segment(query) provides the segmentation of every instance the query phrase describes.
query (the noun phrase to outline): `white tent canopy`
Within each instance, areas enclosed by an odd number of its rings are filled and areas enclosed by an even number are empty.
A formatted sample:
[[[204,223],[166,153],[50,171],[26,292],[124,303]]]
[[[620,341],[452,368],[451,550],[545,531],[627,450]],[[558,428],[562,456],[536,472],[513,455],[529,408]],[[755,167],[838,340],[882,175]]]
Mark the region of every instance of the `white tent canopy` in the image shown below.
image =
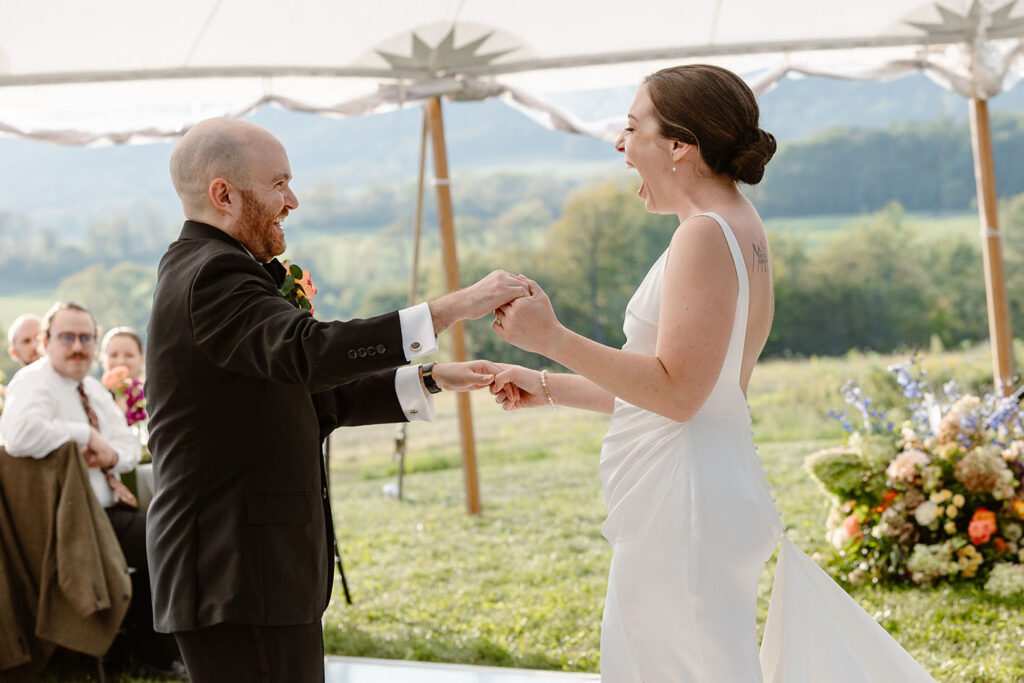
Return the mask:
[[[175,138],[201,119],[220,115],[241,116],[266,103],[337,116],[365,114],[426,100],[424,128],[432,137],[447,287],[459,286],[444,143],[440,96],[468,100],[500,96],[546,126],[608,138],[621,128],[621,121],[596,121],[584,111],[568,112],[551,105],[545,93],[638,84],[646,73],[681,62],[713,62],[743,73],[757,72],[752,88],[761,93],[789,72],[862,79],[890,78],[921,69],[942,85],[970,98],[995,378],[999,384],[1011,377],[1008,310],[1003,283],[986,101],[1014,83],[1024,69],[1024,0],[491,0],[297,0],[287,3],[264,0],[53,0],[42,5],[21,0],[0,0],[0,134],[82,146]],[[469,511],[479,512],[468,398],[459,395]],[[459,327],[453,333],[456,360],[466,358]]]
[[[365,114],[443,94],[467,100],[502,95],[551,127],[606,136],[613,130],[609,122],[588,121],[586,112],[561,112],[545,102],[545,92],[636,84],[645,73],[681,61],[712,61],[742,72],[762,71],[754,89],[765,90],[788,71],[856,78],[892,77],[920,69],[966,96],[992,97],[1019,77],[1024,8],[1017,0],[863,0],[642,0],[607,2],[593,0],[378,0],[368,3],[310,0],[282,3],[263,0],[101,0],[96,3],[59,0],[43,5],[16,0],[0,0],[0,133],[72,144],[149,141],[177,136],[197,121],[215,115],[242,115],[267,102],[294,109],[338,115]]]

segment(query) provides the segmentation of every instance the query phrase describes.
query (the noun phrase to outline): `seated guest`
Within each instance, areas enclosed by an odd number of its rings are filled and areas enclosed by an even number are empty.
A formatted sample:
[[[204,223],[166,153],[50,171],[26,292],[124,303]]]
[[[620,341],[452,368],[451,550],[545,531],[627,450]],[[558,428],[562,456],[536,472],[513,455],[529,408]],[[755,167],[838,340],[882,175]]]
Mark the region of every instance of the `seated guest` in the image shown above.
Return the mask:
[[[139,424],[140,434],[145,437],[145,421],[147,417],[142,382],[140,375],[143,369],[144,358],[141,338],[132,327],[115,327],[105,334],[100,347],[100,360],[103,371],[102,383],[112,394],[118,407],[124,412],[129,426]]]
[[[145,515],[138,511],[138,501],[120,480],[119,474],[133,469],[139,460],[141,447],[138,437],[129,430],[123,414],[106,388],[89,373],[95,357],[98,328],[92,314],[79,304],[57,302],[47,313],[42,322],[42,345],[46,356],[17,373],[8,386],[5,408],[0,417],[0,442],[11,456],[43,458],[69,440],[77,443],[88,468],[91,487],[100,505],[105,509],[129,567],[136,569],[132,576],[133,595],[126,623],[138,627],[139,633],[153,632],[151,597],[145,547]],[[166,643],[155,647],[165,651],[169,649]]]
[[[22,365],[28,365],[39,359],[42,355],[39,338],[40,320],[38,316],[31,314],[23,314],[15,319],[8,330],[9,356]]]
[[[141,338],[133,328],[125,326],[112,328],[104,335],[100,349],[100,360],[104,373],[108,372],[117,367],[122,366],[128,369],[130,377],[141,380],[141,375],[144,365],[144,356]]]

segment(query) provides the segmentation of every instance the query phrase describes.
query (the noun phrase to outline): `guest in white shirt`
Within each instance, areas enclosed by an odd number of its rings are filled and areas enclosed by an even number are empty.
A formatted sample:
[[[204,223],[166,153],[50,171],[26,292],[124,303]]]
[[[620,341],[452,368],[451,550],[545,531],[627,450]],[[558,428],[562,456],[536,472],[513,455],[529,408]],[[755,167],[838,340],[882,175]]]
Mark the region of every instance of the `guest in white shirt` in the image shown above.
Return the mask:
[[[111,394],[96,378],[89,375],[95,357],[98,329],[92,314],[79,304],[58,302],[52,306],[42,321],[42,347],[46,356],[19,371],[8,386],[4,410],[0,417],[0,443],[11,456],[42,459],[68,441],[77,442],[89,471],[90,484],[100,505],[105,508],[128,564],[132,569],[133,598],[126,622],[138,626],[139,631],[163,642],[153,647],[163,652],[169,648],[164,636],[153,634],[151,596],[145,546],[145,515],[139,511],[132,495],[120,481],[119,474],[133,470],[141,455],[140,441],[129,429]],[[170,662],[161,660],[162,669]]]

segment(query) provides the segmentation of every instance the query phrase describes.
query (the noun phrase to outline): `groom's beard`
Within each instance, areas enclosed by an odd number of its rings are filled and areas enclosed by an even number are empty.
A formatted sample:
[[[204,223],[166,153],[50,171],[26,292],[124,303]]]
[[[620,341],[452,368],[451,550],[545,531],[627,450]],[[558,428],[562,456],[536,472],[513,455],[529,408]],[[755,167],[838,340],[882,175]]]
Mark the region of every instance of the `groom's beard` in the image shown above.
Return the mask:
[[[261,204],[253,192],[246,190],[241,190],[242,210],[238,226],[238,238],[241,243],[246,246],[256,259],[262,263],[268,262],[273,258],[283,253],[286,246],[285,238],[282,232],[275,227],[274,223],[281,215],[281,211]]]

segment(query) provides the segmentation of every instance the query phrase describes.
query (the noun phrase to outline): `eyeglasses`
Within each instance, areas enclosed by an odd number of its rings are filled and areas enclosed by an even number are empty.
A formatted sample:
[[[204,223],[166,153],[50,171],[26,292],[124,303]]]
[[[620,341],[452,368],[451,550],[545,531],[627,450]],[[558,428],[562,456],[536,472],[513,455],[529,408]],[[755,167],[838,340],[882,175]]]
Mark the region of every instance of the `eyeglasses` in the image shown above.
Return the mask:
[[[62,333],[51,335],[65,346],[71,347],[77,339],[83,347],[92,346],[96,340],[96,335],[87,333],[77,334],[69,332]]]

